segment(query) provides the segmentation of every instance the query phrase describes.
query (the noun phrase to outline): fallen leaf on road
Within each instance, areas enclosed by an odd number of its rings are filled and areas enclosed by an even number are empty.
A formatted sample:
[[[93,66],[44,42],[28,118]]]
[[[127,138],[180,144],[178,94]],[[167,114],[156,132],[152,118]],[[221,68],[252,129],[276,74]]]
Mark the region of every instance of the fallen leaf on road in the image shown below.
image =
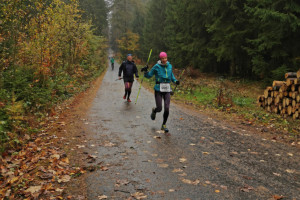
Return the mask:
[[[104,145],[106,147],[112,147],[116,145],[110,142],[106,141]]]
[[[183,174],[179,174],[179,176],[183,177],[188,175],[185,173],[181,173]]]
[[[273,195],[275,196],[272,197],[276,200],[280,200],[284,198],[284,196]]]
[[[178,168],[179,169],[174,169],[172,172],[174,173],[183,172],[183,170]]]
[[[161,136],[154,136],[155,139],[161,139]]]
[[[211,182],[209,181],[205,181],[206,184],[211,184]]]
[[[175,189],[169,189],[169,192],[175,192]]]
[[[280,177],[282,175],[278,173],[273,173],[274,175]]]
[[[225,190],[227,190],[227,186],[221,185],[220,187]]]
[[[116,184],[114,185],[117,187],[119,187],[123,185],[128,185],[130,182],[127,180],[117,180]]]
[[[216,193],[220,193],[220,190],[215,190]]]
[[[200,180],[196,179],[198,180],[192,181],[188,179],[182,179],[182,182],[187,184],[194,185],[198,185],[200,182]]]
[[[96,159],[97,157],[98,156],[92,155],[88,155],[88,159]]]
[[[286,172],[291,173],[295,173],[295,170],[287,169]]]
[[[190,146],[195,146],[197,144],[191,143]]]
[[[243,178],[249,180],[253,180],[253,178],[252,177],[244,176],[243,177]]]
[[[250,190],[254,190],[254,188],[248,185],[245,185],[244,187],[240,189],[241,191],[246,192],[250,192]]]
[[[157,165],[161,168],[166,168],[170,165],[166,164],[159,164]]]
[[[100,200],[109,198],[105,195],[100,195],[102,196],[98,196],[98,199]]]
[[[187,161],[187,159],[185,158],[180,158],[179,161],[181,163],[183,163]]]
[[[79,148],[85,148],[85,145],[77,145],[76,144],[77,148],[81,149]]]
[[[100,171],[108,171],[108,167],[103,166],[99,168],[102,170]]]
[[[288,153],[288,155],[292,157],[294,155],[292,153]]]
[[[131,196],[137,199],[138,200],[147,198],[147,194],[146,196],[145,194],[140,192],[137,192],[131,195]]]
[[[207,152],[203,152],[204,155],[209,155],[211,153]]]
[[[162,130],[159,130],[155,132],[162,134],[165,132]]]
[[[225,143],[221,142],[217,142],[219,141],[215,142],[215,144],[223,145]]]

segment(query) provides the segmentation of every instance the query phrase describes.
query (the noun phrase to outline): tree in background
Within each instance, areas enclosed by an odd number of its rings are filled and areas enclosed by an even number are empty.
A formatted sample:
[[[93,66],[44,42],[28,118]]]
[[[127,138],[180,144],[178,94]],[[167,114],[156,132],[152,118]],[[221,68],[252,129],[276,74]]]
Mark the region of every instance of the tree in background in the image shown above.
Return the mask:
[[[245,10],[249,17],[250,26],[254,28],[255,34],[251,37],[248,38],[249,47],[246,49],[250,58],[254,73],[262,78],[268,77],[272,74],[274,78],[280,79],[284,73],[290,70],[298,70],[300,66],[300,42],[299,44],[300,36],[300,2],[295,0],[284,1],[280,0],[272,1],[249,0],[245,6]]]
[[[82,15],[84,19],[89,20],[91,19],[95,29],[95,34],[98,35],[103,35],[107,36],[108,32],[108,20],[107,22],[108,8],[104,0],[80,0],[79,2],[80,8],[84,11]]]

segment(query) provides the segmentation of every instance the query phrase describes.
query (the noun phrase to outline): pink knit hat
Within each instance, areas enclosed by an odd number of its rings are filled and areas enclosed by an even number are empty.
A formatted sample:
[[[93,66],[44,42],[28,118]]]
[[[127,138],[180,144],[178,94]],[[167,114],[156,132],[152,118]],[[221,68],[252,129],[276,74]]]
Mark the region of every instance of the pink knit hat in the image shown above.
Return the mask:
[[[160,58],[167,57],[167,53],[163,52],[162,51],[159,55]]]

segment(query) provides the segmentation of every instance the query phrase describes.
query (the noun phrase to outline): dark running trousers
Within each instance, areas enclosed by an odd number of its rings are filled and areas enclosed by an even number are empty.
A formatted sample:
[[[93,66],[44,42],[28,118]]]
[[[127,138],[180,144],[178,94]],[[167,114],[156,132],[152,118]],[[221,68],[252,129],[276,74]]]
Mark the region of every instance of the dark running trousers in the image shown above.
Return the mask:
[[[155,97],[156,105],[155,112],[158,113],[156,112],[161,112],[162,110],[162,100],[164,100],[164,108],[163,121],[163,125],[165,125],[167,121],[169,114],[170,102],[171,96],[169,92],[163,92],[155,91]]]
[[[131,90],[133,83],[134,82],[124,82],[125,86],[125,98],[127,95],[127,99],[129,99],[130,98]]]

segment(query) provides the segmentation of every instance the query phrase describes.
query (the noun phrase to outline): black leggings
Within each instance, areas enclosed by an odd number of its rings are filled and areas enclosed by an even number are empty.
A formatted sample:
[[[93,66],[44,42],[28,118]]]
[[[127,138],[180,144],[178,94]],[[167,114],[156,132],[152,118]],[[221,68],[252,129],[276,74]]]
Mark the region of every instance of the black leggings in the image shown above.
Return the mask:
[[[170,101],[171,97],[169,92],[161,92],[155,91],[155,97],[156,105],[155,112],[161,112],[162,110],[162,98],[164,101],[164,107],[163,122],[164,126],[166,123],[169,115]]]
[[[127,95],[128,100],[129,98],[131,93],[131,89],[133,84],[133,82],[124,82],[125,86],[125,98]]]

